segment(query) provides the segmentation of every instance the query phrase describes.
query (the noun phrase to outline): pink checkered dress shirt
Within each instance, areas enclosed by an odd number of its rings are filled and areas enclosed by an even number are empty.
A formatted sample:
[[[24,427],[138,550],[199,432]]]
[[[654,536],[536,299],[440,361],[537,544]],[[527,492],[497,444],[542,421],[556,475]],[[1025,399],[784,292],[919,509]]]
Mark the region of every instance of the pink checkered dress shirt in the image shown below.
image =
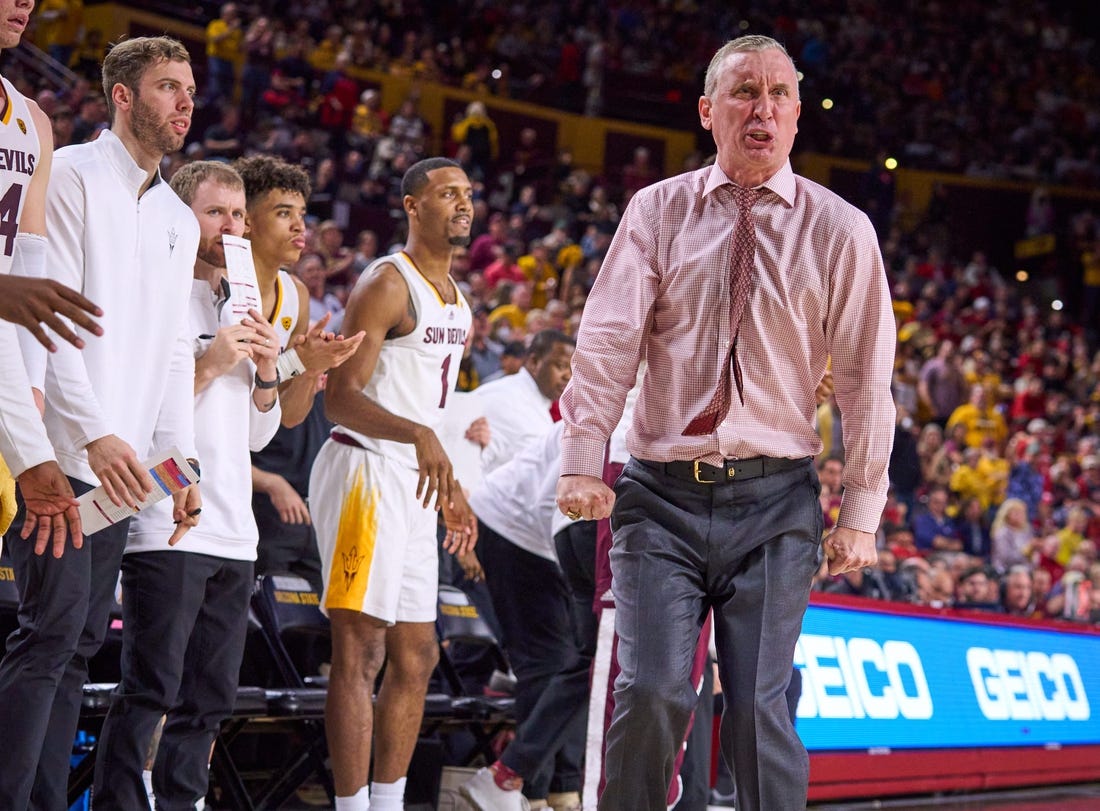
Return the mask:
[[[727,417],[710,436],[683,436],[684,427],[707,405],[730,353],[729,288],[732,238],[737,210],[725,173],[716,165],[668,179],[637,192],[627,207],[587,303],[580,328],[571,382],[560,400],[565,424],[561,473],[601,476],[605,444],[618,421],[641,358],[649,362],[626,445],[634,457],[659,461],[735,458],[762,456],[797,458],[816,455],[823,447],[815,431],[815,389],[830,359],[843,425],[845,451],[844,498],[837,524],[857,530],[875,532],[885,502],[895,414],[890,389],[896,334],[887,283],[875,232],[867,216],[824,187],[794,174],[789,163],[764,184],[765,192],[753,209],[757,239],[752,293],[742,319],[738,351],[744,379],[744,406],[735,395]]]

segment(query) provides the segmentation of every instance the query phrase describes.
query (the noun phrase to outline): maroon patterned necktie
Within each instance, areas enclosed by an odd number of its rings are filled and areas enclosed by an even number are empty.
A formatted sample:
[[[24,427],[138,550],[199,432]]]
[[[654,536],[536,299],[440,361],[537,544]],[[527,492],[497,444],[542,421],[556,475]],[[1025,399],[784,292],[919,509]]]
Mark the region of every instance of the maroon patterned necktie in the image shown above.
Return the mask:
[[[736,352],[740,324],[752,285],[753,270],[756,242],[755,225],[752,213],[753,206],[763,192],[759,189],[745,189],[730,183],[730,189],[738,208],[738,217],[733,236],[730,272],[730,332],[733,337],[733,343],[730,355],[723,364],[716,390],[710,402],[689,424],[683,431],[684,436],[696,436],[711,434],[726,416],[730,406],[730,378],[732,370],[741,404],[744,406],[743,380]]]

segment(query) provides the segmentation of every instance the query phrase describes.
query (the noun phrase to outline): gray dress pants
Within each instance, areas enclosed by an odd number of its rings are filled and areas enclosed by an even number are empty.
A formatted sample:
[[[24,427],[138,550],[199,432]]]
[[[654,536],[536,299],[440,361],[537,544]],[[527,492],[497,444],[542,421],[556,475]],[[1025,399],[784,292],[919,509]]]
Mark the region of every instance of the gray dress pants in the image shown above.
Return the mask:
[[[818,500],[819,484],[811,461],[770,475],[715,484],[699,484],[669,475],[655,466],[632,459],[617,482],[611,557],[621,672],[615,684],[616,707],[607,738],[606,783],[599,811],[662,811],[675,757],[697,699],[689,678],[696,642],[707,610],[713,607],[719,669],[724,693],[723,752],[729,757],[737,789],[739,811],[797,811],[806,807],[809,759],[790,719],[785,694],[812,580],[821,560],[823,519]]]

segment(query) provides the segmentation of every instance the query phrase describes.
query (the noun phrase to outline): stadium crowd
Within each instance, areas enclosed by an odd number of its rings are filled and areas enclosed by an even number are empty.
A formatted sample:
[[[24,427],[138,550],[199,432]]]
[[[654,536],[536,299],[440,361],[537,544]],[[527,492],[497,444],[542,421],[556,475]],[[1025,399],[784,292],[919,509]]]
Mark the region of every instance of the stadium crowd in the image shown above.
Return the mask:
[[[885,148],[909,166],[987,177],[1021,179],[1089,187],[1097,182],[1100,84],[1094,40],[1083,35],[1090,11],[1085,2],[1031,4],[1020,0],[992,5],[971,0],[948,5],[911,0],[886,7],[873,2],[827,2],[814,4],[812,16],[794,2],[732,5],[713,1],[669,4],[653,2],[591,6],[570,2],[519,4],[465,0],[440,7],[423,3],[370,3],[332,0],[307,4],[291,16],[285,8],[265,1],[242,5],[251,20],[265,18],[276,53],[303,55],[316,71],[331,71],[341,54],[351,65],[411,75],[489,93],[598,114],[613,103],[616,116],[643,115],[657,103],[673,103],[690,116],[705,62],[727,35],[740,30],[768,30],[784,42],[803,73],[802,94],[815,125],[804,128],[802,148],[864,159]],[[254,47],[256,24],[242,25],[247,71],[279,71],[277,64]],[[827,115],[816,109],[825,98],[833,103]],[[206,2],[208,17],[217,16],[219,6]],[[610,90],[631,100],[617,103]]]

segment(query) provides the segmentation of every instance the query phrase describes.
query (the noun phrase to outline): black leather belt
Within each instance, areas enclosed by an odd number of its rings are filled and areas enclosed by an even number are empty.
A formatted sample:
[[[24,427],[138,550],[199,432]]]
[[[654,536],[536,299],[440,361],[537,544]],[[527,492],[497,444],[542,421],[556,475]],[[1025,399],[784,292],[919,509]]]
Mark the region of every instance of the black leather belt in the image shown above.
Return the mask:
[[[361,449],[363,449],[363,445],[359,441],[348,435],[336,430],[332,430],[330,433],[330,438],[337,443]]]
[[[699,460],[663,462],[638,459],[639,463],[678,479],[703,484],[714,484],[752,479],[794,469],[809,463],[809,457],[795,459],[766,457],[754,457],[745,459],[728,459],[720,466],[712,465]]]

